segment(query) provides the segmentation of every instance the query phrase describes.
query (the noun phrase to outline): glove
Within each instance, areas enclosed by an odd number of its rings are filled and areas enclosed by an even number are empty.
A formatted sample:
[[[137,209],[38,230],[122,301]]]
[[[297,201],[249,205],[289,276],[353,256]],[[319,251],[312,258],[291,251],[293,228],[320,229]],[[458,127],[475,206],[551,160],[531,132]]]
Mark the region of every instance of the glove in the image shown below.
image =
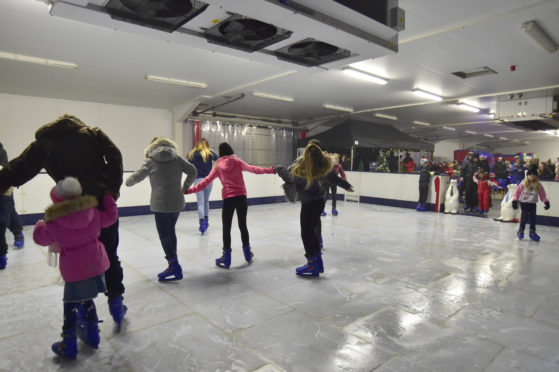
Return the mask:
[[[514,210],[517,210],[518,208],[518,202],[517,200],[513,200],[512,202],[512,206]]]
[[[550,208],[550,202],[548,201],[544,203],[544,209],[547,210]]]

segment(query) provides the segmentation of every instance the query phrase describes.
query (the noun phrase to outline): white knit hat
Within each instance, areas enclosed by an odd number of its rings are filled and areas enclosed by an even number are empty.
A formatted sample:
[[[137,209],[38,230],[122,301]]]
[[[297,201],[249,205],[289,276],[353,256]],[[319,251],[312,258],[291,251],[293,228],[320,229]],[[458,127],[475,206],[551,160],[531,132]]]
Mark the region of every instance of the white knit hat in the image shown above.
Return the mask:
[[[60,200],[70,199],[75,197],[81,195],[82,189],[80,182],[76,178],[68,176],[62,180],[57,183],[53,190],[53,194]]]

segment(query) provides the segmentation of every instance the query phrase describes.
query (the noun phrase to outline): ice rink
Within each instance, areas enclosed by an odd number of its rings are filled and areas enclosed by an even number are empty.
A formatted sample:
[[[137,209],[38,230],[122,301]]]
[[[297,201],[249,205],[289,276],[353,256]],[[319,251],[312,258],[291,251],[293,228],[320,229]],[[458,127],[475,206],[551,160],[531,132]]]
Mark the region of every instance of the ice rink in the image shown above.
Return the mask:
[[[325,273],[316,279],[298,278],[294,269],[305,262],[299,227],[300,204],[285,203],[249,206],[248,224],[254,257],[252,266],[245,263],[235,217],[233,227],[233,261],[230,271],[216,268],[213,261],[221,255],[221,210],[211,209],[209,230],[201,237],[195,211],[181,213],[177,226],[179,260],[185,277],[182,281],[159,283],[156,276],[166,265],[152,215],[121,218],[119,255],[124,269],[126,291],[124,301],[129,309],[121,332],[117,334],[103,295],[96,299],[100,319],[101,343],[97,351],[78,341],[79,357],[74,361],[64,360],[52,353],[50,345],[60,339],[62,320],[62,289],[58,270],[46,265],[46,249],[32,243],[32,226],[25,226],[26,246],[21,250],[8,249],[8,267],[0,273],[0,371],[45,371],[62,370],[97,371],[527,371],[559,371],[559,228],[538,225],[541,242],[516,239],[516,224],[496,222],[489,218],[417,212],[413,210],[339,201],[337,218],[331,215],[328,201],[323,227]]]

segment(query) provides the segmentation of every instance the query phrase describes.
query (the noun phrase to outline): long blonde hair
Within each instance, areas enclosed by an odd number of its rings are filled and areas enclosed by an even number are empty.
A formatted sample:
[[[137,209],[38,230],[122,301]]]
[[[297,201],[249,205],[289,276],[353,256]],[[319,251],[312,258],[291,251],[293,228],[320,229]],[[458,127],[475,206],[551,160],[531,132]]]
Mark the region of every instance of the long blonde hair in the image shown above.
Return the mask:
[[[307,182],[305,188],[306,189],[310,188],[314,179],[326,175],[332,168],[332,162],[329,156],[321,150],[321,148],[315,144],[311,143],[306,146],[302,159],[292,167],[290,174],[292,178],[295,176],[302,178],[306,178]]]
[[[528,175],[524,178],[523,183],[524,188],[530,191],[539,191],[540,183],[537,175],[533,175],[535,176],[534,182],[530,182],[528,179]]]
[[[192,160],[196,151],[200,152],[204,162],[206,162],[207,158],[212,155],[211,152],[208,141],[204,138],[200,138],[200,139],[196,144],[189,154],[188,157],[189,160]]]

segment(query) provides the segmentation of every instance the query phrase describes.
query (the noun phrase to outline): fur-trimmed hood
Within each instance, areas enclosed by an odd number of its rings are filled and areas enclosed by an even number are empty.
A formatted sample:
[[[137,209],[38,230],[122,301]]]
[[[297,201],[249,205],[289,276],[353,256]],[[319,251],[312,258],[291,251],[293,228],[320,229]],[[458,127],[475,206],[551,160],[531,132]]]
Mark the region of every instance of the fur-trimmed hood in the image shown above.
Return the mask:
[[[153,159],[154,161],[163,162],[170,161],[176,158],[177,154],[176,150],[178,145],[173,141],[164,137],[160,137],[149,145],[145,150],[144,154],[146,159],[149,158]]]
[[[74,229],[83,228],[89,225],[94,215],[93,207],[94,208],[98,206],[97,198],[91,195],[84,195],[76,198],[55,203],[49,206],[45,211],[45,221],[50,222],[55,221],[70,229]]]
[[[36,131],[35,137],[37,140],[52,137],[56,137],[66,132],[72,132],[76,130],[76,129],[80,129],[86,126],[81,120],[74,116],[69,114],[66,114],[45,125]]]

